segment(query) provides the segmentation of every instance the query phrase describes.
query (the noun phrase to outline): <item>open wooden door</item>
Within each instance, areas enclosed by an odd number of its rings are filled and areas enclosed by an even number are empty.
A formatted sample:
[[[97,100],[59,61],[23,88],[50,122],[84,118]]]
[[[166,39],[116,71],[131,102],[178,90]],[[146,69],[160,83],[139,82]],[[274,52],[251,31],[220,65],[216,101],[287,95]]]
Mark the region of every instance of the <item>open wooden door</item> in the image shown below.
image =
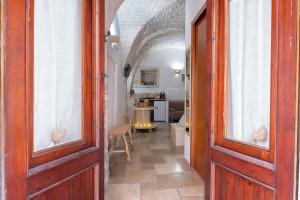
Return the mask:
[[[198,173],[205,180],[205,114],[206,106],[205,104],[206,100],[205,96],[206,80],[207,58],[207,24],[206,7],[205,5],[193,22],[192,27],[192,56],[191,79],[191,133],[191,165]]]
[[[4,111],[1,115],[4,127],[5,149],[5,195],[7,200],[37,199],[66,200],[73,200],[80,199],[85,200],[104,199],[104,165],[103,161],[104,139],[104,82],[101,78],[104,71],[104,0],[71,0],[66,1],[40,0],[2,0],[3,24],[1,43],[2,47],[1,79],[2,87],[1,93]]]
[[[239,200],[243,199],[260,200],[274,199],[281,200],[292,200],[295,196],[295,152],[297,104],[297,83],[298,79],[297,60],[297,0],[264,0],[260,1],[230,0],[207,0],[208,28],[208,54],[207,77],[208,81],[206,92],[207,100],[206,109],[206,131],[208,139],[207,149],[207,160],[206,199],[225,200]]]

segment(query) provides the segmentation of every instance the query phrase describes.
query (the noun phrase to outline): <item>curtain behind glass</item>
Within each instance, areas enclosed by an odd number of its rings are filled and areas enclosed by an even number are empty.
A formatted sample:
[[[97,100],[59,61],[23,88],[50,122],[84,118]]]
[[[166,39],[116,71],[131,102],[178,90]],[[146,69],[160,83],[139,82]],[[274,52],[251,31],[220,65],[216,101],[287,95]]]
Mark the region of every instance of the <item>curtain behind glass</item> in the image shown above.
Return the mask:
[[[227,137],[247,143],[255,143],[253,137],[254,133],[262,129],[267,131],[267,138],[263,141],[259,141],[255,144],[268,148],[269,142],[270,116],[270,106],[271,48],[271,14],[272,0],[231,0],[229,3],[229,46],[228,79],[228,122]]]
[[[81,138],[81,119],[82,85],[81,75],[82,71],[81,54],[81,0],[34,0],[34,7],[34,150],[37,151],[50,147],[54,145],[51,139],[53,134],[60,131],[66,134],[62,139],[61,143],[77,140]]]

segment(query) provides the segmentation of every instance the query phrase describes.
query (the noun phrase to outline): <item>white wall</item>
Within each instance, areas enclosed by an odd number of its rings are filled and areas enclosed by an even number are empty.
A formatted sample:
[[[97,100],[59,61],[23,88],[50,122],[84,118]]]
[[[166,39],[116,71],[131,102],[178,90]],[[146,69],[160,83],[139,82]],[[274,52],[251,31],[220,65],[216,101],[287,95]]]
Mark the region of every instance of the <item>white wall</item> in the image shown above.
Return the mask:
[[[121,47],[112,48],[110,43],[106,43],[106,74],[109,76],[106,78],[105,93],[105,137],[106,139],[109,131],[114,125],[122,123],[127,110],[127,83],[126,79],[123,75],[123,70],[124,66],[121,54]],[[108,180],[109,170],[108,140],[105,140],[105,179]],[[118,21],[119,20],[115,20],[111,28],[111,33],[117,35],[119,34]]]
[[[158,67],[160,72],[159,87],[157,88],[133,88],[136,93],[147,92],[151,93],[154,92],[158,92],[165,91],[168,99],[173,100],[184,100],[184,94],[185,96],[184,87],[184,81],[182,81],[181,75],[175,75],[174,70],[171,66],[177,63],[185,67],[185,50],[181,49],[163,49],[159,50],[153,52],[147,56],[143,59],[140,65],[142,67]],[[183,71],[184,74],[184,68]]]
[[[118,9],[124,1],[125,0],[105,0],[105,29],[108,30],[113,22],[114,19]]]

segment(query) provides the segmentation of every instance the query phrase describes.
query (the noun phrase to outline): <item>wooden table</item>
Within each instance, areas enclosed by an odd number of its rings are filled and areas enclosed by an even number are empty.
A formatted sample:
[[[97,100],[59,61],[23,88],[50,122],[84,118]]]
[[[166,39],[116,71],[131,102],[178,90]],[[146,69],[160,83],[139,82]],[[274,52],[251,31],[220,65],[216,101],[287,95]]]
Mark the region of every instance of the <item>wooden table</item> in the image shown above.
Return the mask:
[[[147,107],[136,107],[134,108],[135,114],[135,120],[133,129],[135,134],[136,132],[138,129],[144,130],[148,129],[150,134],[155,127],[156,127],[151,121],[151,111],[154,110],[154,107],[150,106],[145,106]]]

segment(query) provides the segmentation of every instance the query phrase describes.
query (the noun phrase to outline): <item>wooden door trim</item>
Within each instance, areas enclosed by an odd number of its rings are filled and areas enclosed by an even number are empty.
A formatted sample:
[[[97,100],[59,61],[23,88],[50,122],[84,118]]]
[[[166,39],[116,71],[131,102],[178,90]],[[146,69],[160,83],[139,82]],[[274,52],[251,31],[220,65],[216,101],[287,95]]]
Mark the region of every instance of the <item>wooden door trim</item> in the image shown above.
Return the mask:
[[[271,45],[270,49],[271,55],[270,62],[270,66],[271,71],[270,75],[271,79],[270,83],[270,115],[269,113],[270,120],[269,127],[270,125],[269,134],[269,148],[265,148],[242,141],[231,139],[226,137],[227,133],[227,95],[228,91],[227,86],[228,81],[227,72],[229,68],[229,51],[229,29],[228,31],[229,23],[229,9],[228,7],[229,1],[216,1],[215,11],[218,15],[215,19],[215,29],[217,53],[216,62],[217,77],[216,81],[217,87],[217,107],[218,111],[217,116],[217,130],[216,143],[221,146],[250,156],[270,162],[274,162],[274,140],[276,132],[277,108],[277,98],[278,64],[277,66],[278,50],[278,0],[272,1],[271,10]]]
[[[274,192],[274,187],[269,185],[267,185],[263,182],[261,182],[255,178],[251,177],[249,177],[249,176],[242,173],[240,173],[237,171],[231,168],[218,163],[219,164],[215,163],[213,165],[221,168],[226,170],[243,178],[251,182],[259,185],[269,190]],[[246,196],[247,193],[243,194]],[[258,199],[256,200],[260,200],[262,199]]]
[[[297,21],[298,21],[297,10],[298,0],[284,1],[286,0],[279,0],[278,21],[279,21],[278,32],[278,69],[278,106],[277,110],[278,114],[277,125],[277,131],[275,141],[277,150],[275,154],[276,172],[276,199],[278,200],[285,199],[287,200],[295,198],[295,186],[294,182],[295,178],[296,148],[297,122],[297,108],[298,100],[297,96],[298,78],[297,50],[298,46],[297,41],[299,41],[297,35],[298,30]]]
[[[210,148],[213,144],[214,136],[216,131],[215,122],[216,118],[215,111],[215,102],[214,100],[216,96],[215,91],[216,86],[214,81],[216,77],[215,69],[214,65],[215,63],[213,59],[215,55],[215,48],[214,43],[215,39],[214,26],[214,19],[216,14],[214,7],[214,2],[211,0],[207,0],[207,37],[208,41],[207,48],[208,53],[207,54],[207,73],[206,98],[207,96],[206,106],[207,110],[205,118],[206,122],[205,123],[206,129],[205,133],[206,137],[205,154],[206,152],[206,164],[205,193],[205,199],[209,200],[210,198],[214,199],[214,191],[215,189],[213,184],[212,184],[215,179],[215,175],[210,172],[214,171],[215,166],[210,162],[212,161]]]
[[[105,119],[105,80],[98,77],[102,77],[101,75],[105,74],[105,38],[105,4],[105,0],[93,0],[93,4],[94,10],[96,16],[93,20],[95,30],[93,30],[93,54],[95,55],[93,59],[93,65],[97,66],[95,70],[95,75],[94,84],[97,86],[93,92],[96,96],[93,102],[95,108],[94,112],[95,116],[93,123],[93,129],[95,129],[94,133],[93,138],[96,138],[92,145],[99,148],[99,164],[95,168],[95,198],[99,197],[99,200],[104,200],[104,196],[105,192],[104,188],[105,186],[105,171],[104,167],[105,163],[104,161],[105,143],[105,133],[104,129]],[[97,177],[101,177],[98,180]]]
[[[105,32],[104,19],[104,0],[89,0],[93,2],[93,28],[92,61],[93,69],[92,76],[93,90],[92,92],[95,96],[92,101],[93,110],[92,127],[92,137],[94,138],[91,142],[92,147],[75,153],[75,155],[67,155],[58,160],[38,166],[32,169],[29,168],[29,150],[28,146],[29,136],[27,131],[26,100],[26,26],[27,20],[26,10],[29,1],[19,0],[4,0],[2,5],[3,13],[2,23],[4,24],[2,46],[3,63],[1,69],[1,77],[3,77],[3,99],[4,117],[1,127],[4,127],[5,151],[5,192],[6,199],[27,199],[29,194],[33,197],[41,188],[43,192],[60,183],[71,178],[75,175],[94,167],[92,171],[94,179],[95,194],[91,194],[97,199],[104,200],[104,80],[99,78],[101,73],[104,73],[104,50],[105,46],[104,36]],[[52,177],[49,181],[45,179],[46,174]],[[61,168],[70,169],[61,173]],[[38,182],[42,184],[42,188],[36,186]],[[60,181],[54,185],[50,185],[55,181]]]
[[[26,107],[25,100],[25,88],[23,84],[25,80],[25,73],[26,59],[25,55],[26,49],[25,31],[26,7],[26,2],[17,0],[10,0],[6,1],[3,1],[3,15],[5,19],[3,33],[3,63],[4,91],[4,124],[5,130],[4,134],[5,140],[5,179],[6,199],[26,199],[27,185],[27,145],[26,124],[26,120],[24,108]],[[15,113],[19,113],[18,117]]]
[[[26,26],[26,103],[27,107],[26,112],[28,138],[29,146],[28,144],[29,167],[31,168],[42,164],[85,149],[90,147],[94,138],[92,137],[93,133],[92,124],[93,113],[92,100],[94,97],[92,91],[94,87],[92,74],[96,66],[92,64],[92,29],[95,24],[91,24],[95,16],[92,11],[92,0],[85,0],[81,1],[82,11],[81,23],[82,47],[82,55],[81,53],[82,61],[81,65],[82,77],[82,103],[81,105],[82,109],[81,122],[82,120],[81,138],[80,140],[74,141],[68,143],[45,149],[40,151],[34,152],[34,114],[33,110],[34,106],[34,36],[34,9],[35,5],[34,0],[27,0],[26,13],[27,17]]]
[[[196,16],[193,20],[191,26],[192,35],[191,46],[191,96],[193,95],[193,88],[195,88],[193,78],[193,71],[195,71],[196,66],[196,62],[195,58],[196,50],[195,45],[196,47],[196,24],[197,22],[206,11],[207,9],[207,5],[205,2],[202,7],[199,11]],[[197,145],[194,140],[193,136],[193,132],[194,128],[193,127],[194,121],[196,121],[196,118],[195,120],[192,114],[191,116],[191,121],[190,136],[191,140],[190,157],[191,166],[194,168],[195,168],[195,146]],[[197,104],[192,102],[192,99],[194,98],[191,98],[191,112],[196,105],[197,107]]]
[[[216,163],[218,163],[218,165],[222,165],[224,167],[229,168],[236,172],[239,172],[239,174],[242,174],[248,177],[258,181],[263,184],[271,187],[275,187],[275,170],[271,164],[254,158],[249,157],[245,159],[243,154],[237,153],[238,152],[229,151],[226,149],[219,147],[215,147],[211,149],[211,159]],[[261,165],[257,165],[256,162],[261,163]],[[251,170],[248,170],[250,166]]]
[[[300,0],[298,0],[297,3],[298,3],[297,8],[298,15],[297,22],[297,46],[297,89],[296,93],[297,97],[297,114],[296,118],[297,120],[296,124],[297,132],[295,139],[296,151],[296,155],[297,157],[295,167],[295,194],[295,199],[300,199],[300,194],[299,196],[300,190],[300,186],[299,182],[300,174],[299,168],[300,170],[300,162],[299,158],[300,154],[300,143],[298,142],[300,138],[299,132],[300,116],[299,107],[300,109],[299,102],[299,95],[300,89],[299,84],[300,84],[299,80],[300,76]]]
[[[70,177],[74,176],[74,174],[78,174],[90,168],[95,166],[99,161],[99,149],[92,146],[91,148],[78,152],[74,154],[39,166],[34,168],[30,169],[29,173],[28,182],[28,196],[32,195],[32,197],[37,195],[44,191],[48,190],[52,188],[56,185],[63,182]]]

